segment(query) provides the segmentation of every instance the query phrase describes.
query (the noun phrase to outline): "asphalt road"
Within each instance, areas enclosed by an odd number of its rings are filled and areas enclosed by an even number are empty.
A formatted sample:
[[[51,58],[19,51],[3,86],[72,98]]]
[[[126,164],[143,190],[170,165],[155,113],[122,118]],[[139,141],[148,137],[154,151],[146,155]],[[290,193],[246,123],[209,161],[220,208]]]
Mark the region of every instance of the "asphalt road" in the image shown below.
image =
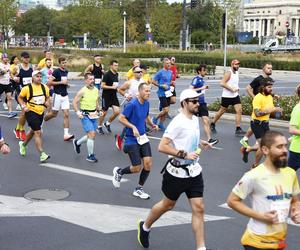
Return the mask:
[[[148,211],[161,197],[161,176],[159,172],[166,160],[166,156],[157,152],[157,146],[162,133],[158,132],[152,135],[157,139],[151,139],[153,158],[153,169],[149,178],[145,185],[145,190],[151,195],[151,199],[145,201],[135,198],[131,194],[138,181],[139,175],[127,175],[119,190],[114,189],[110,180],[114,166],[129,166],[129,160],[127,155],[117,150],[114,145],[113,135],[107,134],[102,136],[97,135],[95,146],[95,153],[99,160],[98,164],[93,164],[86,161],[86,147],[82,146],[82,152],[79,156],[73,152],[72,142],[63,142],[62,114],[56,119],[45,123],[44,130],[44,150],[52,156],[46,165],[40,165],[33,140],[28,148],[28,155],[24,158],[18,155],[18,142],[14,137],[12,131],[16,123],[16,119],[7,119],[1,105],[0,114],[0,123],[6,139],[11,146],[12,152],[7,156],[0,155],[0,218],[0,249],[7,250],[59,249],[64,250],[95,249],[108,250],[117,249],[134,250],[141,249],[136,240],[136,221],[140,218],[145,218]],[[221,141],[217,145],[222,150],[212,150],[201,153],[200,165],[202,165],[205,184],[206,226],[206,238],[207,246],[214,250],[236,250],[241,249],[239,241],[247,222],[246,218],[222,206],[225,202],[229,192],[245,171],[249,169],[251,163],[243,164],[239,150],[239,138],[234,137],[234,126],[232,122],[221,121],[217,126],[218,131],[217,138]],[[194,239],[190,223],[190,210],[187,200],[184,195],[179,199],[175,209],[176,213],[169,213],[151,230],[150,249],[167,249],[180,250],[195,249]],[[70,194],[66,199],[59,201],[29,201],[23,198],[26,193],[30,191],[45,188],[66,190]],[[291,94],[297,84],[297,79],[283,79],[276,79],[275,91],[282,94]],[[289,225],[288,238],[288,249],[294,250],[299,249],[299,226]],[[218,80],[208,80],[210,88],[207,92],[207,101],[212,100],[220,96],[221,91],[218,85]],[[75,114],[71,111],[71,125],[70,130],[79,138],[83,133],[80,122]],[[190,84],[190,79],[178,79],[177,86],[178,93]],[[78,89],[82,86],[81,81],[72,81],[70,91],[71,98]],[[156,112],[157,100],[154,92],[151,97],[151,112]],[[251,78],[243,77],[241,81],[241,94]],[[117,122],[113,122],[112,127],[113,133],[119,132],[122,126]],[[172,113],[176,113],[177,107],[172,106]],[[282,130],[287,136],[287,131]],[[244,124],[245,130],[248,125]]]

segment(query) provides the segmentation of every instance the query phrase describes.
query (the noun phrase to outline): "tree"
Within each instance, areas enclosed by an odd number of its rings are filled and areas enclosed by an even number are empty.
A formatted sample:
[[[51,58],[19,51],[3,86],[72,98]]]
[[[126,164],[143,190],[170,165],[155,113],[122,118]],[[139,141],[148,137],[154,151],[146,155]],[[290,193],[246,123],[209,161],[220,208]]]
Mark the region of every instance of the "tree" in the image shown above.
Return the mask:
[[[4,37],[4,39],[5,41],[8,37],[9,30],[11,29],[16,19],[17,9],[17,1],[11,0],[1,0],[0,3],[0,32],[3,33]]]

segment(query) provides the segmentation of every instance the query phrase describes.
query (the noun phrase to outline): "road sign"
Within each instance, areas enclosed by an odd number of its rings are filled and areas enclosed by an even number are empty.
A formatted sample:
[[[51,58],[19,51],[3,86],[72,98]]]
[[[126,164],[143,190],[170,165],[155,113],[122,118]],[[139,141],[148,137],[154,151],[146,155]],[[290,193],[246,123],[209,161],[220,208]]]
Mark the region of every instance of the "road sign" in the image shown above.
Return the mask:
[[[287,27],[291,26],[290,25],[289,21],[286,21],[285,26]]]

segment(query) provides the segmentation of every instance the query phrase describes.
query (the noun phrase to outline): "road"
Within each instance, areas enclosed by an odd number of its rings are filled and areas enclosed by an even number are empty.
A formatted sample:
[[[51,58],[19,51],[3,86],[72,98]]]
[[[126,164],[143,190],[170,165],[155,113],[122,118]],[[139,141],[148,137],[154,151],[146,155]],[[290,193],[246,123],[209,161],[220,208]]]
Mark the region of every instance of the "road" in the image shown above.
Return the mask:
[[[45,123],[44,130],[44,150],[52,156],[47,164],[41,165],[33,141],[28,148],[28,155],[24,158],[18,155],[18,144],[12,133],[16,120],[5,117],[6,113],[1,108],[0,115],[0,123],[12,150],[11,154],[5,157],[1,155],[0,164],[1,173],[0,178],[0,214],[1,218],[0,235],[1,250],[31,250],[35,249],[60,250],[94,249],[109,250],[115,249],[136,250],[141,249],[136,240],[136,223],[139,218],[144,218],[149,210],[161,197],[161,176],[159,172],[166,160],[166,156],[157,152],[157,148],[161,132],[154,133],[151,141],[153,157],[153,169],[144,189],[151,194],[151,199],[145,201],[135,198],[131,194],[138,180],[139,175],[127,175],[119,190],[114,189],[110,180],[114,166],[129,166],[128,156],[114,147],[113,135],[107,134],[102,136],[97,135],[95,146],[96,155],[100,161],[96,164],[89,163],[85,160],[86,154],[86,149],[83,145],[81,155],[75,155],[71,142],[63,142],[62,114],[56,119]],[[202,151],[200,163],[203,167],[205,186],[206,241],[208,247],[214,250],[236,250],[241,249],[239,241],[247,223],[247,219],[227,208],[224,204],[231,189],[250,165],[242,162],[239,150],[239,138],[234,137],[234,123],[227,121],[222,121],[217,125],[218,131],[217,138],[221,141],[217,145],[221,150]],[[174,211],[164,216],[151,231],[150,249],[180,250],[195,249],[194,240],[190,222],[190,210],[187,200],[183,195],[178,201]],[[24,198],[28,192],[39,189],[64,190],[70,194],[64,199],[56,201],[31,201]],[[297,79],[276,79],[275,90],[282,94],[291,94],[297,83]],[[296,250],[300,245],[299,232],[299,226],[289,225],[288,240],[289,249]],[[209,80],[208,83],[211,87],[207,93],[208,100],[212,100],[220,95],[221,91],[218,86],[218,80]],[[71,131],[78,137],[83,135],[81,124],[75,114],[71,111]],[[72,81],[70,91],[71,99],[81,85],[81,81]],[[178,92],[190,83],[190,79],[178,79],[177,86]],[[151,97],[151,111],[156,112],[157,99],[154,92]],[[122,126],[116,121],[112,126],[113,133],[119,132]],[[250,79],[245,77],[241,81],[241,94]],[[176,112],[178,106],[172,106],[172,113]],[[286,129],[279,129],[286,134]]]

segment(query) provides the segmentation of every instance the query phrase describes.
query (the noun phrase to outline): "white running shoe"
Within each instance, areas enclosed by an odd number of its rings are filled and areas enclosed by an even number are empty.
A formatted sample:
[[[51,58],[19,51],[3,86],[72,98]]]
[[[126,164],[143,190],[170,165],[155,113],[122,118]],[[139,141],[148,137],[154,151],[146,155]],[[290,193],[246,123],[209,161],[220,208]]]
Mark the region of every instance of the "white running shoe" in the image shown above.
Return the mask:
[[[118,173],[118,170],[122,168],[118,167],[115,167],[113,170],[113,174],[112,181],[114,187],[116,188],[120,188],[120,184],[122,176],[122,175]]]
[[[142,199],[149,199],[150,197],[150,195],[145,192],[142,187],[136,187],[133,192],[133,196],[138,197]]]

